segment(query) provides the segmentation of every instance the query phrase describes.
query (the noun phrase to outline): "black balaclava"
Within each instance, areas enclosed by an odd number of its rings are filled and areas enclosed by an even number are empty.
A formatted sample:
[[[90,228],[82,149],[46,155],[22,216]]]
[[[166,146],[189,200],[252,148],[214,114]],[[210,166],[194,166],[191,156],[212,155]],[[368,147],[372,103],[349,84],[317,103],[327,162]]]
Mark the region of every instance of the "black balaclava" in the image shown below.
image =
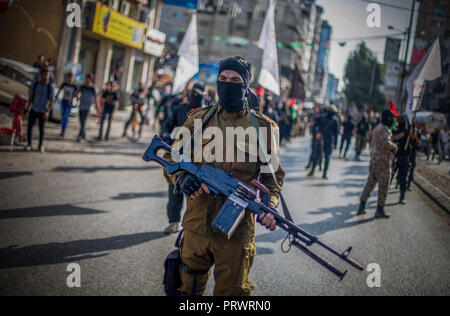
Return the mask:
[[[237,56],[235,57],[230,57],[220,62],[219,74],[226,70],[233,70],[240,74],[244,82],[245,83],[237,83],[217,81],[217,88],[220,104],[227,112],[239,112],[245,107],[245,98],[248,96],[249,84],[251,77],[251,66],[244,58]]]
[[[394,118],[394,114],[389,110],[384,110],[381,115],[381,120],[382,124],[388,127],[389,128],[392,126]]]
[[[200,107],[203,105],[204,96],[204,92],[205,88],[203,84],[199,83],[196,83],[193,87],[189,95],[189,105],[191,108],[195,108]]]

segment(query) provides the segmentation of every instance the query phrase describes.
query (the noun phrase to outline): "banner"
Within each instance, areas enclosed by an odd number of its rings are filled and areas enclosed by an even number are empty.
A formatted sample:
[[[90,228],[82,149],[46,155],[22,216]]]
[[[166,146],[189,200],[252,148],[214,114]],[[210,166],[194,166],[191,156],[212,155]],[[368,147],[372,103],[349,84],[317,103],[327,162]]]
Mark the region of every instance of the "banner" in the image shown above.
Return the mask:
[[[275,26],[275,7],[276,5],[275,0],[271,0],[269,6],[266,17],[258,44],[258,47],[264,50],[262,62],[262,67],[259,78],[258,83],[278,96],[280,95],[279,72]]]
[[[155,29],[151,28],[150,27],[147,31],[146,37],[144,41],[144,52],[148,54],[150,54],[157,57],[161,57],[165,49],[166,34]]]
[[[173,90],[172,92],[174,95],[183,92],[187,84],[191,78],[199,72],[199,52],[197,30],[197,16],[195,12],[194,12],[190,23],[180,47],[178,52],[179,58],[174,81]]]
[[[386,41],[385,52],[384,59],[385,63],[388,62],[398,62],[399,58],[401,43],[402,41],[399,39],[391,38],[387,38]]]
[[[206,64],[200,64],[199,66],[199,70],[198,74],[195,75],[194,79],[202,81],[211,84],[216,84],[219,73],[220,62],[212,62],[212,63]]]
[[[426,81],[431,81],[437,79],[442,75],[441,68],[441,61],[439,39],[436,39],[432,47],[414,70],[406,82],[408,95],[408,98],[406,106],[406,114],[411,123],[413,119],[414,113],[420,109],[420,105],[425,88]]]
[[[95,33],[128,46],[140,49],[143,49],[143,42],[146,25],[138,22],[119,13],[111,9],[107,6],[101,3],[97,3],[92,31]]]

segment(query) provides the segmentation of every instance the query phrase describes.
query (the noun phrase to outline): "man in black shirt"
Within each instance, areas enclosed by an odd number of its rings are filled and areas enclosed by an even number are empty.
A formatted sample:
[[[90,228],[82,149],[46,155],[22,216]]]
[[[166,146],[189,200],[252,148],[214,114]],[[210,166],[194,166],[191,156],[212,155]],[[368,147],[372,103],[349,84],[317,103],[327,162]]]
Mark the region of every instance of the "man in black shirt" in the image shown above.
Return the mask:
[[[102,98],[103,106],[103,110],[102,114],[99,134],[98,139],[100,141],[102,140],[103,132],[103,128],[106,117],[108,114],[108,125],[106,134],[105,139],[107,141],[109,140],[109,136],[113,114],[117,108],[119,103],[119,100],[117,92],[113,90],[113,83],[108,81],[106,89],[103,93]]]
[[[344,158],[346,158],[347,153],[349,148],[351,144],[351,141],[353,134],[355,126],[350,115],[349,115],[346,120],[343,124],[343,134],[342,134],[340,147],[339,156],[341,156],[345,144]]]
[[[56,102],[61,92],[63,92],[63,98],[61,104],[61,137],[65,138],[64,137],[68,124],[72,108],[73,100],[76,97],[77,87],[74,83],[74,76],[71,72],[67,76],[67,80],[61,85],[55,98],[55,102]]]
[[[394,132],[393,139],[398,146],[398,150],[396,154],[397,165],[398,169],[398,180],[400,187],[400,195],[399,204],[405,204],[405,198],[407,186],[407,179],[409,170],[411,150],[411,140],[406,146],[409,133],[408,132],[409,130],[406,116],[401,116],[403,117],[399,117],[398,124],[398,129]]]
[[[356,151],[355,161],[360,161],[360,156],[366,145],[367,136],[370,126],[366,115],[364,115],[360,122],[358,124],[356,128],[357,132]]]

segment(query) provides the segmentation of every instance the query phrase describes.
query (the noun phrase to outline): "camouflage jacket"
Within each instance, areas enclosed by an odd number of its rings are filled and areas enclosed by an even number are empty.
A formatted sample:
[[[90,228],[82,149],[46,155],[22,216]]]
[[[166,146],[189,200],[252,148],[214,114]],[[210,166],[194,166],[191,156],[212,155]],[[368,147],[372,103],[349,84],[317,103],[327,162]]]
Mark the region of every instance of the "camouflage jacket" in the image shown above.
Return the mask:
[[[235,134],[235,144],[232,155],[234,155],[234,159],[227,159],[227,137],[231,137],[227,133],[227,128],[242,128],[246,130],[255,130],[246,109],[238,113],[229,113],[219,107],[202,130],[207,131],[212,126],[223,133],[223,159],[218,161],[205,156],[206,148],[215,140],[215,136],[204,134],[201,142],[203,157],[201,157],[202,162],[196,162],[195,151],[193,147],[191,158],[197,166],[207,164],[230,173],[236,178],[248,185],[254,179],[259,179],[270,191],[270,200],[274,205],[278,205],[278,201],[281,191],[285,174],[278,160],[278,143],[269,137],[271,128],[278,131],[277,124],[259,112],[252,112],[258,120],[260,128],[265,127],[268,131],[265,136],[268,153],[272,158],[276,160],[275,167],[279,167],[274,171],[276,182],[271,173],[261,173],[262,162],[257,153],[257,144],[250,142],[248,136],[236,141],[240,133]],[[206,235],[212,234],[211,224],[226,200],[223,195],[213,200],[204,195],[196,199],[187,201],[187,209],[182,222],[183,227],[199,234]],[[246,239],[253,238],[255,233],[255,224],[254,217],[249,211],[234,234],[232,239]],[[191,111],[184,126],[193,134],[194,128],[194,120],[202,120],[211,107]],[[172,183],[176,182],[177,175],[169,175],[165,172],[166,178]],[[239,151],[245,155],[245,159],[242,163],[236,158]],[[179,133],[173,145],[175,149],[181,138]],[[221,151],[215,148],[215,155]],[[270,151],[272,147],[274,152]]]
[[[380,162],[389,163],[393,160],[395,151],[397,150],[397,146],[393,143],[392,139],[392,135],[388,127],[380,123],[374,128],[372,136],[372,144],[371,142],[372,149],[371,158],[372,162]]]

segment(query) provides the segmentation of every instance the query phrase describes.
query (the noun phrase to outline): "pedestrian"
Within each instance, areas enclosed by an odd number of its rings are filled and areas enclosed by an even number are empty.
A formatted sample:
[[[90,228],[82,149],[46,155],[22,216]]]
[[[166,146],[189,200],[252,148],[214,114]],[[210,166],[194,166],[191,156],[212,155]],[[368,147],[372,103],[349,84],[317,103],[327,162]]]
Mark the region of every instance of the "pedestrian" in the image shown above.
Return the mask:
[[[323,175],[322,179],[326,180],[328,179],[327,175],[328,173],[330,160],[333,149],[337,149],[338,135],[338,123],[335,117],[337,110],[334,106],[330,106],[318,119],[315,135],[316,134],[317,143],[315,149],[317,155],[318,155],[317,151],[321,150],[323,153],[324,162]],[[315,169],[318,164],[318,159],[313,159],[313,164],[311,172],[308,176],[314,176]]]
[[[427,162],[431,154],[431,161],[434,161],[436,154],[439,154],[439,133],[438,129],[435,128],[431,134],[430,136],[431,142],[431,146],[429,150],[429,153],[427,157]]]
[[[101,141],[103,136],[103,129],[106,116],[108,116],[108,125],[105,137],[105,140],[108,141],[109,139],[110,132],[112,120],[115,110],[117,110],[119,103],[119,99],[117,91],[113,91],[113,82],[108,82],[105,90],[102,95],[102,99],[103,109],[100,124],[100,128],[99,132],[98,141]]]
[[[439,133],[439,159],[438,164],[440,164],[446,157],[448,149],[449,134],[449,130],[447,125],[443,128],[445,129],[441,129]]]
[[[391,174],[391,168],[394,155],[397,151],[397,146],[392,141],[392,135],[390,131],[394,118],[394,114],[389,110],[384,110],[381,115],[381,123],[376,126],[373,132],[372,140],[371,144],[372,148],[368,180],[361,196],[360,204],[357,215],[365,214],[366,203],[377,183],[378,183],[378,203],[375,218],[389,218],[389,215],[385,213],[384,209],[388,191]]]
[[[139,83],[138,88],[134,92],[131,97],[132,109],[131,115],[129,119],[125,124],[124,131],[122,136],[123,138],[127,136],[127,132],[128,128],[133,121],[137,118],[137,113],[141,117],[139,132],[139,138],[142,136],[143,128],[145,121],[144,113],[143,111],[145,103],[145,87],[143,83]]]
[[[40,55],[37,57],[37,61],[33,63],[33,67],[38,69],[40,70],[43,66],[46,60],[45,56],[44,55]]]
[[[310,116],[309,128],[311,136],[311,151],[308,162],[307,166],[305,166],[305,169],[310,169],[314,163],[319,166],[321,171],[322,157],[322,148],[321,137],[319,127],[320,118],[322,111],[317,108],[315,112]],[[313,176],[313,173],[310,173],[309,176]]]
[[[411,130],[411,146],[410,163],[410,167],[409,171],[407,188],[410,192],[411,190],[411,184],[414,179],[414,173],[416,165],[416,161],[417,151],[421,146],[420,136],[418,130],[417,130],[415,122],[413,120]]]
[[[62,90],[63,92],[63,98],[61,104],[61,132],[60,136],[63,138],[65,137],[65,133],[67,128],[70,116],[72,109],[73,101],[76,96],[77,87],[74,83],[74,75],[68,72],[66,81],[61,85],[55,97],[55,103],[58,99]]]
[[[162,138],[169,144],[173,143],[171,136],[175,129],[183,126],[188,117],[188,113],[196,109],[201,108],[204,102],[205,90],[204,84],[199,83],[195,83],[189,93],[188,102],[177,105],[173,107],[171,112],[168,117],[164,122]],[[167,213],[169,225],[164,231],[167,234],[175,233],[179,231],[179,224],[181,220],[181,212],[184,201],[184,194],[179,190],[173,184],[169,182],[169,197],[167,207]]]
[[[406,116],[401,116],[398,120],[398,129],[394,133],[393,140],[396,144],[398,149],[395,157],[397,162],[398,174],[398,181],[400,188],[400,193],[399,204],[405,204],[405,199],[407,187],[407,180],[410,164],[411,148],[411,139],[409,139],[409,131],[408,124]]]
[[[213,232],[211,226],[212,222],[225,202],[224,196],[212,198],[204,194],[210,193],[206,185],[200,182],[198,178],[187,173],[179,173],[170,176],[165,172],[168,179],[188,196],[187,209],[183,219],[184,234],[181,243],[180,255],[183,266],[180,270],[181,286],[179,290],[180,295],[202,295],[205,291],[211,268],[215,264],[214,273],[215,284],[214,291],[215,296],[249,296],[254,288],[249,279],[250,270],[257,250],[254,243],[255,229],[255,218],[250,212],[246,212],[240,224],[234,233],[233,237],[229,240]],[[247,128],[260,126],[269,130],[276,128],[276,124],[265,116],[257,112],[249,110],[246,103],[251,75],[251,66],[242,57],[234,57],[223,60],[220,65],[217,87],[220,102],[214,106],[195,110],[190,113],[184,127],[193,132],[194,120],[203,120],[205,126],[218,128],[226,136],[226,128]],[[284,172],[280,165],[274,174],[266,173],[261,173],[262,164],[260,158],[255,162],[220,161],[210,162],[203,161],[199,165],[207,164],[233,174],[240,181],[247,184],[258,178],[270,191],[270,195],[264,195],[263,199],[268,205],[276,207],[283,183]],[[272,215],[262,214],[258,219],[263,225],[271,230],[275,230],[276,222]],[[278,148],[266,138],[263,143],[269,148],[273,147],[272,157],[278,157]],[[248,138],[246,138],[242,148],[246,148],[250,146]],[[176,139],[174,146],[181,140]]]
[[[355,127],[355,125],[353,122],[352,118],[349,114],[347,118],[347,119],[343,124],[343,132],[341,137],[341,141],[339,154],[340,158],[345,145],[345,148],[343,158],[346,159],[346,156],[349,148],[351,144],[351,142]]]
[[[48,70],[42,68],[40,75],[40,80],[36,82],[32,85],[26,109],[26,113],[28,116],[28,124],[27,131],[28,143],[24,150],[28,152],[32,150],[32,129],[37,119],[39,122],[39,130],[40,134],[39,141],[39,151],[44,154],[45,150],[43,146],[45,130],[45,122],[48,118],[54,103],[54,90],[49,81],[50,77]]]
[[[356,150],[355,161],[360,161],[360,156],[366,145],[367,137],[369,130],[370,126],[366,115],[365,114],[357,125],[356,130],[357,134],[356,145]]]
[[[81,142],[82,140],[86,140],[86,122],[90,112],[91,107],[95,104],[97,109],[101,108],[100,107],[100,102],[98,94],[98,89],[93,82],[94,78],[92,74],[87,74],[83,85],[81,85],[77,92],[78,97],[80,101],[79,109],[79,113],[80,129],[78,136],[77,141]]]

